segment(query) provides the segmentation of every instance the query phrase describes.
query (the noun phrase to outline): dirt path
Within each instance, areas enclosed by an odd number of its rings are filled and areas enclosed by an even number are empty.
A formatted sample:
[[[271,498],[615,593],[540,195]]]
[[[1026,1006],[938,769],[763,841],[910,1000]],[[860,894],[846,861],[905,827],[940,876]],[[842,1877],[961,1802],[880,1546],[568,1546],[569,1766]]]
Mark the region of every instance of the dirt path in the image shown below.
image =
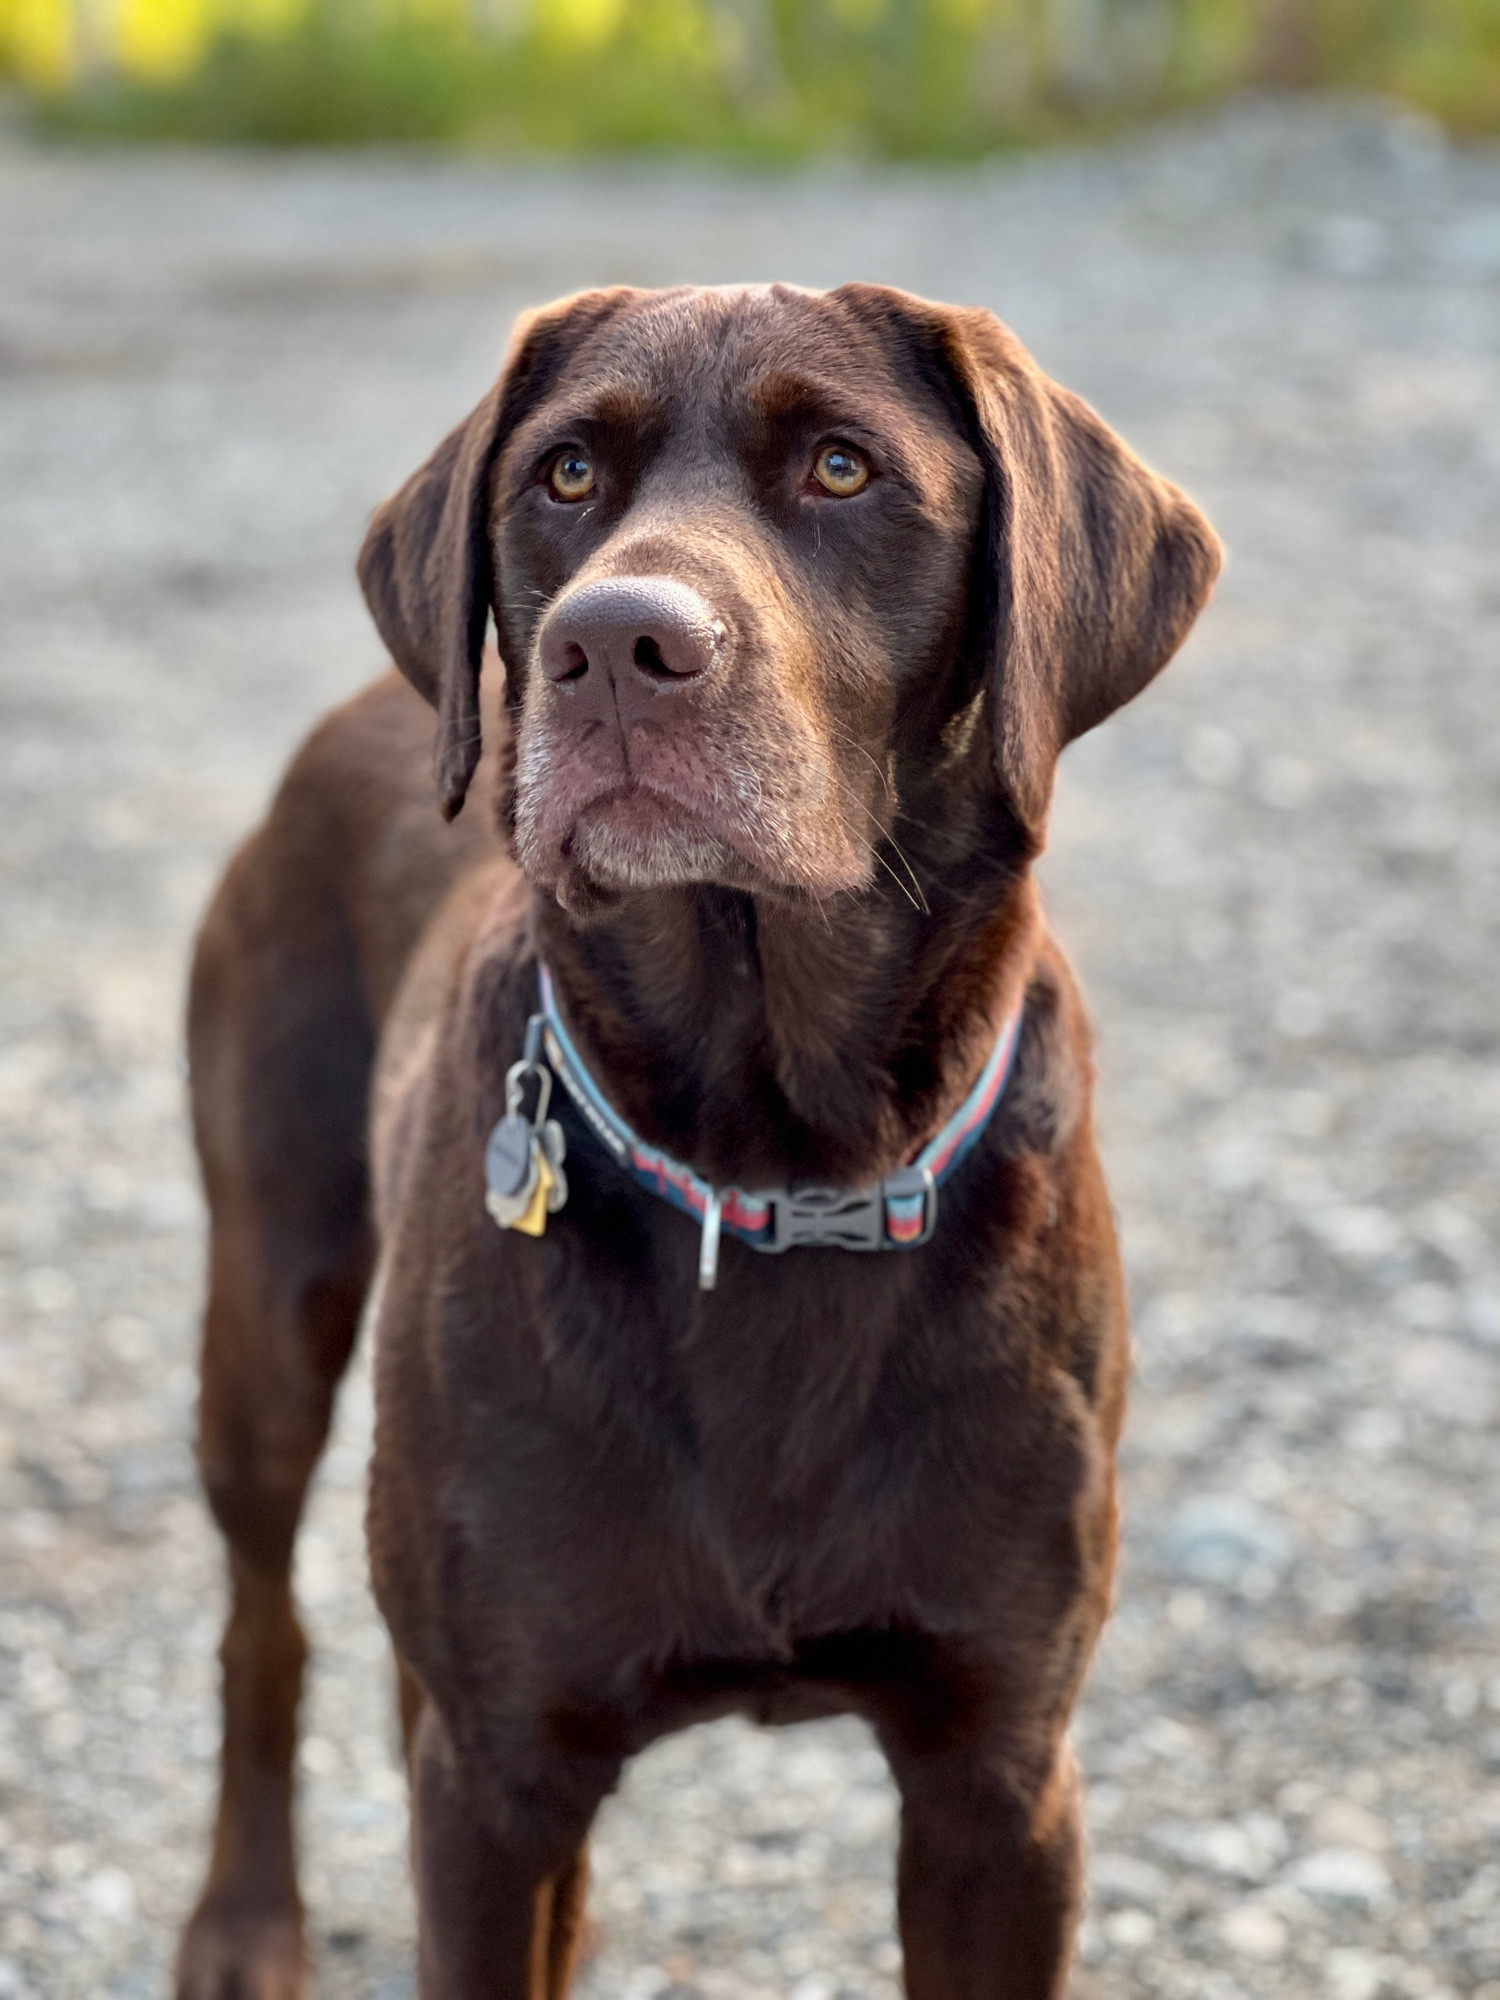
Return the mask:
[[[218,1564],[188,1456],[202,1222],[181,1119],[177,1016],[186,942],[213,875],[307,723],[379,664],[350,574],[364,515],[482,390],[515,310],[589,281],[868,276],[997,307],[1042,358],[1210,507],[1234,554],[1216,609],[1164,683],[1066,761],[1047,880],[1100,1018],[1106,1138],[1136,1294],[1141,1364],[1128,1450],[1129,1547],[1120,1602],[1077,1733],[1092,1785],[1094,1891],[1080,1983],[1099,1996],[1500,1997],[1500,1523],[1495,1462],[1500,1403],[1500,158],[1446,156],[1423,128],[1348,110],[1249,108],[1209,125],[986,171],[739,179],[707,168],[561,171],[305,159],[0,154],[0,1187],[0,2000],[155,1996],[199,1867],[213,1767]],[[763,1736],[722,1724],[644,1758],[602,1820],[591,2000],[881,2000],[898,1986],[890,1922],[891,1803],[879,1759],[852,1724]],[[318,1647],[304,1757],[307,1878],[326,1996],[407,1995],[410,1921],[385,1648],[365,1591],[359,1520],[369,1393],[354,1379],[302,1552],[299,1578]]]

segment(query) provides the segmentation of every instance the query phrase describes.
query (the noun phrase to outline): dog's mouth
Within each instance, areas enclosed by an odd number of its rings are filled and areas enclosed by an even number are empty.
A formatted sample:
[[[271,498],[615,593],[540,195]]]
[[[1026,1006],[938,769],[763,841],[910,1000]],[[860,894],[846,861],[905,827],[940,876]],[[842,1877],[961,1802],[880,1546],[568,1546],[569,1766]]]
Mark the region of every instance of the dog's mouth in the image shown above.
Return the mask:
[[[517,853],[531,880],[580,910],[602,895],[703,884],[778,896],[824,895],[864,885],[869,854],[845,832],[824,760],[810,744],[800,758],[755,757],[756,742],[735,739],[728,730],[637,727],[626,744],[611,730],[559,728],[555,715],[523,720],[516,772]]]
[[[581,873],[602,889],[615,890],[659,887],[691,881],[724,880],[731,874],[745,874],[744,864],[729,840],[683,803],[636,780],[617,784],[582,806],[559,846],[559,858],[566,871]]]

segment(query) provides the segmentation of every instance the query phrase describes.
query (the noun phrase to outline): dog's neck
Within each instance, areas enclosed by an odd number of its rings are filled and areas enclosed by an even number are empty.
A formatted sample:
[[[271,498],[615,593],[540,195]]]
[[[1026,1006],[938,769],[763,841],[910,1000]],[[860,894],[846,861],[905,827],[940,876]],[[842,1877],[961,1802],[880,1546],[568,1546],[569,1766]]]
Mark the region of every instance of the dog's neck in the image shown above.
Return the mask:
[[[910,1157],[964,1099],[1029,978],[1042,934],[1039,900],[1025,867],[974,881],[933,909],[916,908],[891,884],[817,906],[704,888],[636,894],[579,926],[548,899],[536,902],[536,940],[582,1053],[617,1111],[645,1138],[718,1184],[868,1184]]]

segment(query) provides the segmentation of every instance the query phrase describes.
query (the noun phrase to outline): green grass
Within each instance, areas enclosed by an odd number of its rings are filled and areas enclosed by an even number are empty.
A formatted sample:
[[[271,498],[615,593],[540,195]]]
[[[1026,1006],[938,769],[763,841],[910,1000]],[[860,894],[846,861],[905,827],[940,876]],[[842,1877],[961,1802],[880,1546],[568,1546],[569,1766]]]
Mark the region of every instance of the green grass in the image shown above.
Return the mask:
[[[154,84],[104,76],[42,102],[43,118],[54,128],[76,134],[282,145],[428,142],[507,152],[786,144],[778,116],[742,113],[713,61],[691,51],[664,52],[629,36],[607,49],[566,59],[531,40],[497,46],[397,23],[366,34],[349,33],[319,10],[303,29],[278,41],[229,34],[214,43],[200,68],[177,84]]]
[[[420,142],[494,151],[551,152],[687,149],[769,159],[835,152],[894,157],[960,157],[1190,103],[1253,85],[1348,86],[1400,94],[1465,133],[1500,131],[1500,0],[628,0],[615,33],[595,49],[566,46],[534,27],[506,36],[424,20],[393,0],[312,0],[300,26],[278,38],[223,34],[186,78],[155,84],[105,72],[61,92],[35,94],[38,116],[51,129],[83,136],[161,138],[276,145]]]

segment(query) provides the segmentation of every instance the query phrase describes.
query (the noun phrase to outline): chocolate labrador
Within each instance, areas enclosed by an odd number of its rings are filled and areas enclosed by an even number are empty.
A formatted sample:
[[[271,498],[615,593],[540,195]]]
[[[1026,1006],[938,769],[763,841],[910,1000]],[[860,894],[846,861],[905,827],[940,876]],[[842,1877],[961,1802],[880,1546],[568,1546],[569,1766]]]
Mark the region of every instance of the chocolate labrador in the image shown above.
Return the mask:
[[[210,1872],[178,1961],[183,2000],[293,2000],[306,1980],[291,1825],[295,1714],[305,1650],[288,1585],[295,1527],[378,1256],[376,1437],[368,1520],[374,1587],[398,1654],[410,1776],[423,2000],[562,2000],[580,1941],[588,1827],[627,1758],[666,1732],[734,1710],[771,1723],[851,1711],[869,1720],[900,1788],[899,1925],[912,2000],[1037,2000],[1063,1992],[1081,1894],[1079,1786],[1064,1732],[1110,1598],[1128,1339],[1120,1262],[1091,1126],[1089,1029],[1031,880],[1060,748],[1136,694],[1173,655],[1211,589],[1220,553],[1205,519],[984,313],[855,285],[587,292],[522,320],[497,385],[373,519],[359,569],[374,620],[399,669],[325,720],[296,758],[263,826],[232,861],[199,939],[189,1010],[193,1111],[212,1221],[199,1458],[230,1558],[223,1782]]]

